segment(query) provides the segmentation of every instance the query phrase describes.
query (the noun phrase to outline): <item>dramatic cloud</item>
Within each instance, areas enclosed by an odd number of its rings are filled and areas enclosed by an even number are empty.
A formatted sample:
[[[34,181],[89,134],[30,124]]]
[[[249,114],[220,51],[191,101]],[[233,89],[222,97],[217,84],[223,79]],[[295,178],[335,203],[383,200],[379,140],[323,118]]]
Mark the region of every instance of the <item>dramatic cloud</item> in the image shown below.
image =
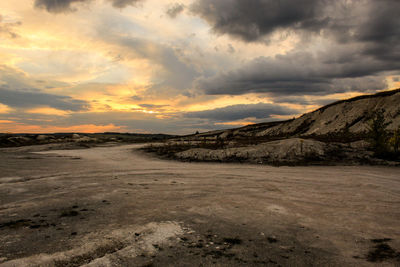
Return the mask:
[[[198,0],[191,8],[192,12],[197,14],[210,23],[214,31],[221,34],[229,34],[247,41],[253,41],[271,33],[277,29],[291,27],[317,29],[326,22],[326,18],[320,16],[320,11],[323,5],[322,1],[316,0],[297,0],[295,3],[291,0],[249,0],[245,1],[239,0],[221,0],[217,1],[211,0]]]
[[[198,130],[201,131],[207,131],[215,128],[215,124],[202,120],[197,120],[193,118],[172,118],[162,119],[158,118],[153,114],[148,114],[134,111],[132,112],[124,112],[111,111],[107,112],[86,112],[72,113],[67,116],[63,116],[39,114],[27,114],[19,112],[14,112],[12,118],[17,124],[31,125],[33,120],[36,126],[40,128],[53,126],[58,132],[60,127],[73,129],[77,128],[76,132],[80,132],[79,127],[87,125],[107,126],[112,124],[123,129],[124,132],[148,132],[159,133],[182,134],[193,133]],[[0,121],[8,121],[9,116],[0,114]],[[94,129],[93,131],[101,132],[103,131]],[[22,129],[18,132],[24,132]],[[62,131],[67,132],[67,130]]]
[[[191,10],[206,20],[212,27],[215,32],[222,34],[227,34],[241,39],[248,42],[262,40],[275,32],[285,30],[293,33],[302,34],[306,32],[315,33],[334,42],[362,45],[363,53],[386,61],[398,61],[400,57],[400,19],[397,15],[400,11],[400,1],[396,0],[340,0],[336,1],[316,0],[302,0],[294,2],[290,0],[251,0],[247,1],[235,0],[223,0],[219,1],[205,0],[197,0]]]
[[[24,72],[13,67],[10,67],[0,64],[0,88],[10,90],[16,90],[15,91],[28,89],[28,91],[34,88],[38,91],[53,88],[61,88],[68,87],[69,84],[61,82],[50,80],[46,80],[36,79],[28,75]]]
[[[177,17],[180,13],[184,11],[185,7],[184,5],[179,3],[176,3],[169,6],[168,7],[166,13],[169,17],[173,18]]]
[[[80,111],[88,109],[88,103],[85,101],[74,99],[70,97],[50,94],[38,92],[20,91],[10,90],[0,88],[0,102],[8,106],[20,108],[31,108],[35,107],[48,106],[56,109],[68,111]]]
[[[163,68],[163,71],[157,73],[157,79],[155,79],[152,89],[156,90],[161,89],[171,88],[179,90],[188,89],[191,85],[193,81],[199,74],[195,68],[183,60],[179,55],[178,51],[167,45],[156,43],[152,41],[140,38],[131,37],[124,35],[108,32],[108,36],[103,36],[105,40],[119,46],[123,50],[125,54],[124,56],[128,58],[130,57],[134,59],[139,58],[147,59]]]
[[[93,0],[35,0],[34,5],[37,8],[44,9],[51,13],[60,13],[71,12],[76,10],[75,4],[82,3],[88,3],[92,1]],[[106,0],[111,3],[113,7],[118,8],[124,8],[130,5],[132,6],[136,4],[138,2],[143,0]]]
[[[49,12],[52,13],[56,13],[69,12],[74,11],[73,4],[77,3],[88,2],[88,0],[35,0],[34,4],[36,8],[45,9]]]
[[[309,37],[299,42],[291,52],[273,57],[259,57],[235,69],[219,73],[212,77],[202,78],[197,81],[197,88],[204,90],[208,94],[245,94],[251,92],[281,94],[321,94],[351,91],[371,91],[386,88],[386,76],[394,72],[398,74],[400,67],[400,19],[397,15],[400,11],[400,1],[390,0],[375,1],[371,0],[359,0],[349,1],[345,0],[333,1],[318,0],[292,1],[253,0],[244,2],[239,0],[225,0],[216,2],[209,0],[198,0],[192,7],[192,11],[198,14],[211,24],[215,32],[238,37],[246,42],[259,41],[269,37],[273,32],[288,31],[301,37],[305,33],[311,33]]]
[[[400,0],[152,0],[22,0],[17,6],[14,0],[1,0],[0,5],[0,118],[10,131],[13,123],[17,132],[26,127],[43,131],[53,126],[57,129],[76,129],[77,125],[92,127],[119,127],[124,130],[158,132],[187,133],[273,119],[291,117],[337,99],[346,98],[362,93],[398,87],[400,74]]]
[[[291,0],[250,0],[246,1],[236,0],[222,0],[218,1],[208,0],[197,0],[191,7],[192,12],[200,16],[208,22],[216,33],[223,34],[228,34],[246,41],[255,41],[267,36],[276,31],[281,30],[297,31],[301,30],[324,34],[336,34],[339,39],[355,39],[367,41],[375,41],[387,39],[399,33],[399,20],[397,15],[400,10],[400,2],[396,0],[339,0],[335,1],[319,0],[299,0],[295,2]]]
[[[233,121],[248,118],[264,119],[271,118],[272,115],[288,115],[297,114],[299,111],[285,107],[273,104],[261,103],[256,104],[242,104],[229,106],[222,108],[217,108],[217,109],[186,113],[184,117],[190,118],[194,118],[207,119],[215,121]]]
[[[355,41],[362,42],[365,46],[363,51],[365,55],[373,56],[378,59],[390,62],[400,61],[400,18],[398,15],[400,11],[400,1],[394,0],[383,0],[381,1],[371,1],[370,8],[366,14],[365,13],[366,18],[364,23],[360,23],[359,27],[355,29],[354,37]],[[349,38],[351,43],[352,39],[353,38]]]
[[[208,94],[216,95],[221,94],[230,94],[235,95],[258,92],[259,93],[271,93],[279,95],[292,94],[302,95],[303,94],[319,94],[334,93],[350,91],[359,91],[378,90],[385,87],[385,76],[374,76],[383,71],[395,70],[400,68],[400,62],[394,62],[390,63],[377,60],[373,57],[369,57],[359,54],[356,50],[349,53],[351,51],[344,51],[343,54],[331,54],[327,51],[320,54],[315,54],[304,52],[292,53],[285,55],[280,55],[273,58],[258,58],[239,68],[228,72],[224,72],[210,78],[203,78],[198,80],[196,84],[198,88],[203,90]]]
[[[251,0],[247,1],[235,0],[223,0],[219,1],[205,0],[198,0],[192,6],[192,11],[200,16],[210,23],[216,33],[228,34],[248,42],[261,40],[275,32],[285,30],[299,34],[306,32],[317,33],[321,36],[334,42],[361,45],[362,53],[382,60],[395,61],[400,60],[400,19],[397,15],[400,11],[400,1],[396,0],[340,0],[336,1],[316,0],[301,0],[294,3],[290,0]],[[298,45],[309,45],[302,43]]]

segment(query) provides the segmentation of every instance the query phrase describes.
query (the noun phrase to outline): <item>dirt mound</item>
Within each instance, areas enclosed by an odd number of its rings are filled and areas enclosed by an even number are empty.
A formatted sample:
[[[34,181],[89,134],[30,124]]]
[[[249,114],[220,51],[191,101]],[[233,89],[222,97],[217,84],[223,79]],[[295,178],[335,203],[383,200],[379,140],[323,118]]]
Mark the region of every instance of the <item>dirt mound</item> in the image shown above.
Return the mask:
[[[251,146],[239,147],[235,148],[217,149],[217,150],[197,148],[187,150],[182,152],[176,153],[176,158],[183,160],[202,161],[217,161],[226,162],[233,161],[257,163],[286,164],[298,164],[322,161],[327,159],[333,148],[333,146],[315,140],[296,138],[288,139],[269,142]]]

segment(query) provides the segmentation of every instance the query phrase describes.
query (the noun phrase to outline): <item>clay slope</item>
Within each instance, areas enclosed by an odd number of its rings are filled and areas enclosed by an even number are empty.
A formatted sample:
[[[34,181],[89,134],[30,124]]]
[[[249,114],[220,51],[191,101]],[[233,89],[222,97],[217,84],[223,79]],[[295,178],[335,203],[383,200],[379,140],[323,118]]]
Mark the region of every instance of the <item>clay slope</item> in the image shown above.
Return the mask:
[[[240,128],[221,131],[216,131],[195,135],[194,138],[199,137],[228,139],[238,137],[274,137],[323,136],[343,133],[362,134],[367,131],[368,123],[372,116],[377,110],[384,109],[385,120],[390,123],[387,130],[393,130],[400,126],[400,89],[396,90],[388,91],[371,95],[366,95],[340,101],[330,104],[312,112],[305,114],[298,118],[291,120],[279,122],[264,123],[251,125]]]

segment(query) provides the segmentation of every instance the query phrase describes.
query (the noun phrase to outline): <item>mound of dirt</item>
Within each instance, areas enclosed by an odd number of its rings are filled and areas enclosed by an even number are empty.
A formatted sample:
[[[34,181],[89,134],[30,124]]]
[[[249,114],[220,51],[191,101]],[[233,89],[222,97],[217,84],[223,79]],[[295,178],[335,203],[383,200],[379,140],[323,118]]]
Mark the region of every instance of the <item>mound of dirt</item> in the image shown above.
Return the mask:
[[[224,162],[235,161],[239,161],[257,163],[275,163],[298,164],[303,162],[318,161],[324,160],[332,149],[332,146],[325,144],[325,143],[309,139],[294,138],[288,139],[269,142],[251,146],[221,149],[216,150],[199,148],[191,149],[181,152],[175,154],[177,158],[181,160],[204,161],[220,161]]]

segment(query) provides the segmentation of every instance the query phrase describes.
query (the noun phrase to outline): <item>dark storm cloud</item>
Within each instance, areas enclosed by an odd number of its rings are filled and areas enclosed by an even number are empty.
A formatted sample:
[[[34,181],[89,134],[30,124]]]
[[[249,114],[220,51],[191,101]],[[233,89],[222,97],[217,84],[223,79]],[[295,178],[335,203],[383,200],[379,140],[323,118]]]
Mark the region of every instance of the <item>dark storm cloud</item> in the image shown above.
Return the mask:
[[[278,30],[286,29],[295,31],[299,30],[327,34],[335,34],[342,40],[353,39],[367,41],[383,41],[399,34],[399,22],[400,0],[339,0],[335,1],[323,0],[250,0],[246,1],[238,0],[197,0],[191,7],[191,11],[201,17],[208,22],[216,33],[223,34],[228,34],[246,41],[256,41]]]
[[[51,13],[60,13],[71,12],[76,10],[75,4],[82,3],[88,3],[93,1],[91,0],[35,0],[34,5],[37,8],[44,9]],[[132,6],[143,0],[108,0],[106,1],[111,3],[113,7],[118,8],[124,8],[130,5]]]
[[[219,1],[205,0],[198,0],[191,7],[192,12],[199,15],[209,23],[215,32],[222,34],[227,34],[241,39],[247,42],[266,40],[273,33],[280,30],[286,30],[300,34],[313,33],[339,43],[356,44],[362,44],[362,53],[387,61],[399,61],[400,55],[400,0],[339,0],[335,1],[321,0],[300,0],[296,1],[288,0],[251,0],[247,1],[235,0],[223,0]]]
[[[194,118],[207,119],[215,121],[233,121],[247,118],[251,118],[262,119],[269,118],[273,115],[290,115],[299,113],[299,111],[277,105],[275,104],[260,103],[256,104],[243,104],[235,105],[209,110],[193,112],[187,112],[184,116],[188,118]]]
[[[49,12],[52,13],[56,13],[69,12],[74,11],[73,4],[78,3],[87,2],[91,0],[35,0],[34,5],[36,8],[45,9]]]
[[[356,41],[365,43],[364,54],[373,56],[382,60],[389,61],[400,61],[400,16],[398,15],[400,12],[400,1],[394,0],[382,0],[380,1],[372,1],[370,4],[370,9],[366,16],[367,18],[365,22],[360,24],[359,28],[356,29],[354,37]]]
[[[318,94],[335,93],[349,91],[362,91],[382,89],[385,86],[384,77],[374,75],[382,71],[395,69],[400,67],[399,62],[394,62],[390,64],[376,60],[370,57],[355,54],[350,54],[346,51],[341,55],[335,54],[331,57],[329,53],[313,54],[304,52],[292,53],[271,58],[260,57],[235,70],[228,71],[209,78],[201,78],[196,81],[196,87],[211,95],[226,94],[237,95],[254,92],[272,93],[276,95],[295,94],[299,95],[306,94]]]
[[[351,91],[371,91],[386,88],[385,76],[400,73],[400,15],[400,1],[396,0],[375,1],[371,0],[349,0],[328,1],[324,0],[296,1],[253,0],[244,2],[239,0],[224,0],[216,2],[209,0],[198,0],[191,9],[211,24],[215,32],[239,38],[247,42],[267,40],[272,33],[283,30],[298,33],[300,37],[309,34],[309,38],[305,38],[289,53],[272,57],[260,57],[229,71],[222,72],[212,77],[204,77],[196,80],[196,86],[209,94],[243,94],[253,92],[271,93],[276,95],[293,94],[321,94]],[[322,38],[324,46],[316,50],[312,46],[314,38]]]
[[[43,106],[47,106],[58,109],[62,110],[71,111],[80,111],[88,109],[88,103],[85,101],[74,99],[70,97],[50,94],[40,92],[36,92],[4,89],[5,88],[0,88],[0,102],[8,106],[20,108],[30,108]]]
[[[364,19],[364,22],[360,23],[360,27],[355,36],[359,39],[365,41],[390,41],[394,38],[398,40],[400,32],[399,25],[400,27],[400,20],[398,15],[400,10],[400,2],[397,0],[386,0],[374,1],[366,1],[370,6],[368,12],[368,18]]]
[[[270,58],[261,57],[256,59],[241,67],[209,78],[201,78],[196,81],[196,87],[211,95],[226,94],[238,95],[248,93],[271,93],[275,95],[296,94],[294,95],[336,93],[350,91],[363,91],[376,90],[385,88],[385,84],[384,77],[375,74],[400,68],[399,62],[386,62],[378,60],[372,57],[367,57],[361,54],[357,54],[357,49],[349,51],[345,50],[338,54],[320,53],[314,54],[305,52],[291,53]]]
[[[169,6],[168,7],[166,11],[166,13],[169,17],[173,18],[177,17],[180,13],[184,11],[185,7],[184,5],[179,3],[176,3]]]
[[[316,0],[299,0],[295,1],[289,0],[249,0],[245,1],[239,0],[221,0],[217,1],[211,0],[199,0],[190,7],[193,13],[197,14],[208,22],[216,33],[223,34],[229,34],[247,41],[254,41],[275,31],[276,29],[289,27],[302,28],[307,28],[317,30],[328,21],[323,16],[321,19],[319,12],[323,5],[322,1]]]

